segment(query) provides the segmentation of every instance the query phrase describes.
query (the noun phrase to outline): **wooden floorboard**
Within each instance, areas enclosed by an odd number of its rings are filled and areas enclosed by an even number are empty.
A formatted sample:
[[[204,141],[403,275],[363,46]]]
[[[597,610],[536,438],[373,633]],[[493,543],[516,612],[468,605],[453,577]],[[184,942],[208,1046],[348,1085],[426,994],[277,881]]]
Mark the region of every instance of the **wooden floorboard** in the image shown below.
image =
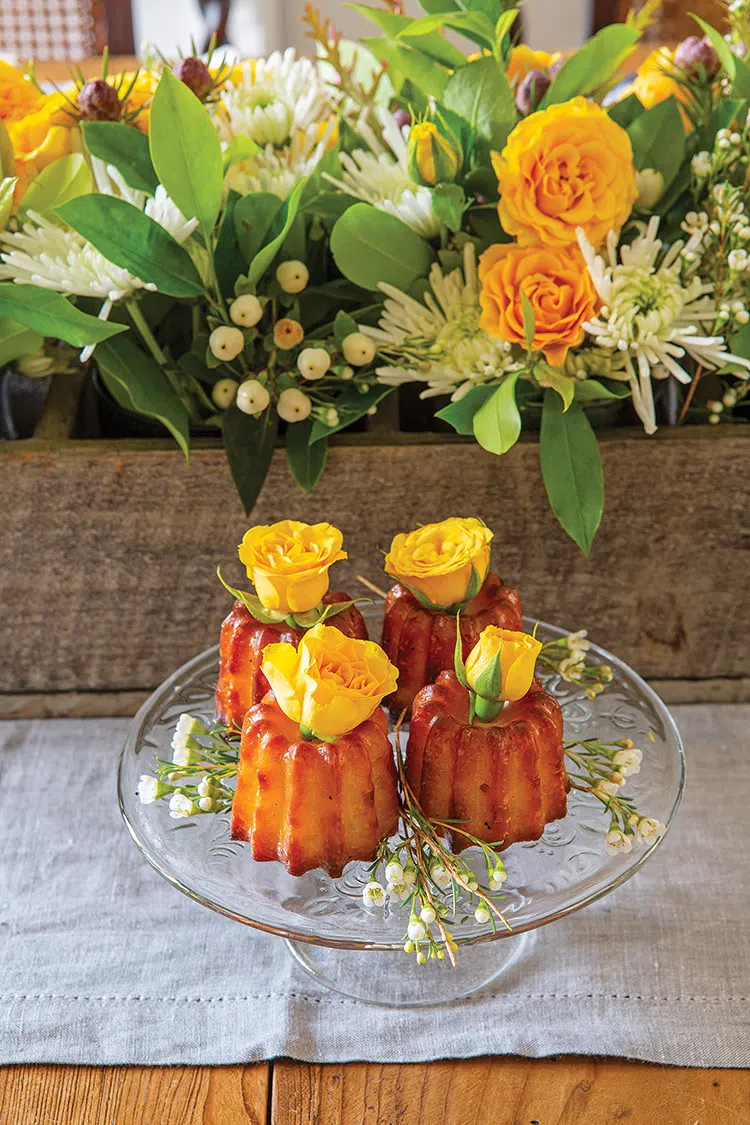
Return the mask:
[[[212,1068],[192,1067],[129,1067],[13,1066],[0,1069],[0,1125],[266,1125],[270,1085],[270,1063],[256,1065]]]
[[[535,1060],[511,1058],[493,1058],[404,1065],[353,1064],[317,1066],[284,1060],[274,1063],[271,1125],[621,1125],[733,1125],[750,1121],[750,1071],[667,1068],[623,1061],[574,1058]]]

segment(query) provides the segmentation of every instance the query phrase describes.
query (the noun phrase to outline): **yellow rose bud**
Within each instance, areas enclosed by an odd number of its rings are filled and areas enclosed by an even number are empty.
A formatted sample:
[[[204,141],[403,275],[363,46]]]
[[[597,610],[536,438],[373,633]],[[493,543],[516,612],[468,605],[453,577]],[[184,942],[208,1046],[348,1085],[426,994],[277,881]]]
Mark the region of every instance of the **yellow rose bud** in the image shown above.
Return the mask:
[[[490,558],[490,544],[493,534],[480,520],[473,518],[451,518],[438,523],[426,525],[410,533],[396,535],[385,560],[385,571],[409,589],[435,606],[446,607],[458,604],[477,593],[488,571]],[[470,590],[472,581],[476,589]]]
[[[372,715],[385,696],[395,690],[398,672],[377,643],[347,637],[335,627],[319,624],[307,631],[297,648],[287,643],[271,644],[264,649],[262,669],[271,686],[279,706],[286,716],[323,741],[331,741],[353,730]]]
[[[408,145],[410,175],[417,181],[431,187],[441,182],[453,182],[460,168],[462,156],[456,143],[446,137],[434,122],[425,121],[414,125],[410,131]]]
[[[543,644],[529,634],[504,629],[491,625],[486,627],[466,660],[465,671],[470,689],[483,699],[509,701],[517,700],[527,694],[533,680],[536,660]]]
[[[238,549],[240,558],[264,608],[286,614],[302,613],[318,606],[329,587],[329,567],[337,561],[348,558],[342,548],[343,534],[329,523],[311,525],[291,520],[285,520],[269,526],[257,526],[247,531]]]

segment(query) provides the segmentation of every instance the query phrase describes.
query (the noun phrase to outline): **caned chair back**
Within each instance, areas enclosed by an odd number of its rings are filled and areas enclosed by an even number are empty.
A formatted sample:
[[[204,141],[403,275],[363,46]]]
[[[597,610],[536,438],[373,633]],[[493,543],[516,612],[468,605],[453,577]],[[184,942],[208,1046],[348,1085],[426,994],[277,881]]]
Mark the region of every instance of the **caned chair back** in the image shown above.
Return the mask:
[[[132,54],[134,50],[131,5],[130,0],[0,0],[0,53],[24,61],[31,58],[39,60],[77,60],[97,55],[108,45],[112,54],[123,55]]]

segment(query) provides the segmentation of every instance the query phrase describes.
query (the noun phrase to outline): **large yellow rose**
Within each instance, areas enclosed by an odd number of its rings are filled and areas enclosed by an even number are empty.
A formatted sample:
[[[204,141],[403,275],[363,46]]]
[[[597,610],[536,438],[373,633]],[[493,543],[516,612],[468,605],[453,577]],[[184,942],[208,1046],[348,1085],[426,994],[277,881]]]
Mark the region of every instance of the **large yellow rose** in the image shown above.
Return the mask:
[[[500,193],[498,212],[502,227],[522,243],[540,242],[547,246],[561,247],[576,242],[576,228],[581,227],[595,248],[602,244],[610,230],[618,231],[630,214],[637,195],[631,143],[626,131],[614,122],[600,106],[582,97],[576,98],[530,114],[513,129],[501,154],[491,154]]]
[[[543,644],[527,633],[508,630],[491,625],[483,630],[477,643],[471,651],[465,663],[466,676],[470,689],[484,698],[499,701],[512,701],[522,698],[528,692],[533,680],[536,660]]]
[[[451,518],[438,523],[425,525],[407,534],[396,534],[385,560],[385,571],[411,590],[420,594],[435,606],[444,607],[455,605],[465,600],[475,571],[481,585],[488,571],[490,558],[490,544],[493,534],[478,518]]]
[[[533,348],[543,351],[549,364],[558,365],[564,361],[569,348],[579,345],[585,337],[584,323],[595,315],[599,301],[581,252],[577,245],[559,249],[511,244],[500,244],[490,247],[480,258],[479,265],[481,317],[478,325],[491,336],[522,345],[525,341],[522,294],[526,295],[534,312],[535,328]]]
[[[0,60],[0,119],[7,127],[12,123],[21,119],[36,110],[44,100],[44,95],[18,70],[6,62]]]
[[[322,741],[331,741],[353,730],[372,715],[384,697],[395,690],[398,672],[379,645],[374,642],[349,638],[333,626],[320,624],[307,631],[297,648],[287,643],[271,644],[264,649],[262,670],[270,684],[280,708],[289,719],[305,728]]]
[[[256,589],[257,595],[265,609],[287,613],[301,613],[318,606],[329,587],[328,569],[335,562],[348,557],[342,549],[343,537],[340,531],[327,522],[313,525],[291,520],[284,520],[272,525],[252,527],[245,535],[238,549],[240,559]]]
[[[56,92],[43,97],[39,106],[35,111],[8,126],[8,132],[15,156],[18,181],[16,189],[16,200],[20,199],[31,180],[56,159],[80,149],[80,135],[77,121],[70,105],[62,93]]]
[[[548,71],[561,57],[559,51],[553,54],[540,50],[535,50],[526,44],[519,44],[511,49],[507,69],[507,77],[510,82],[520,83],[526,75],[533,70]]]

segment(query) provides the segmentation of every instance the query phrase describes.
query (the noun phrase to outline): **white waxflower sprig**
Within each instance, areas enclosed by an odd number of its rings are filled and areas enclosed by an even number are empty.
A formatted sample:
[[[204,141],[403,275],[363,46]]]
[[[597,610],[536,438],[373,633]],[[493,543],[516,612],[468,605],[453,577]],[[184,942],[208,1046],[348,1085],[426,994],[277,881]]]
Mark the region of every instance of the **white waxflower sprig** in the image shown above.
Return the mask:
[[[579,684],[588,698],[592,699],[603,690],[612,679],[612,669],[607,665],[596,665],[587,663],[585,659],[592,643],[587,639],[587,630],[581,630],[564,637],[544,644],[538,658],[539,667],[556,672],[568,683]]]
[[[217,723],[209,724],[184,712],[178,719],[171,742],[173,755],[171,760],[156,758],[156,775],[141,775],[137,792],[142,805],[169,798],[169,815],[174,819],[188,818],[203,813],[226,812],[231,806],[234,790],[227,783],[236,776],[239,757],[238,741],[241,732],[236,728]]]
[[[659,820],[640,814],[631,798],[623,795],[622,790],[627,778],[640,772],[643,755],[628,737],[609,744],[593,738],[565,744],[565,752],[577,772],[568,771],[572,787],[590,794],[603,804],[610,817],[609,828],[604,841],[606,853],[614,855],[630,853],[636,841],[649,844],[659,839],[667,829]]]

